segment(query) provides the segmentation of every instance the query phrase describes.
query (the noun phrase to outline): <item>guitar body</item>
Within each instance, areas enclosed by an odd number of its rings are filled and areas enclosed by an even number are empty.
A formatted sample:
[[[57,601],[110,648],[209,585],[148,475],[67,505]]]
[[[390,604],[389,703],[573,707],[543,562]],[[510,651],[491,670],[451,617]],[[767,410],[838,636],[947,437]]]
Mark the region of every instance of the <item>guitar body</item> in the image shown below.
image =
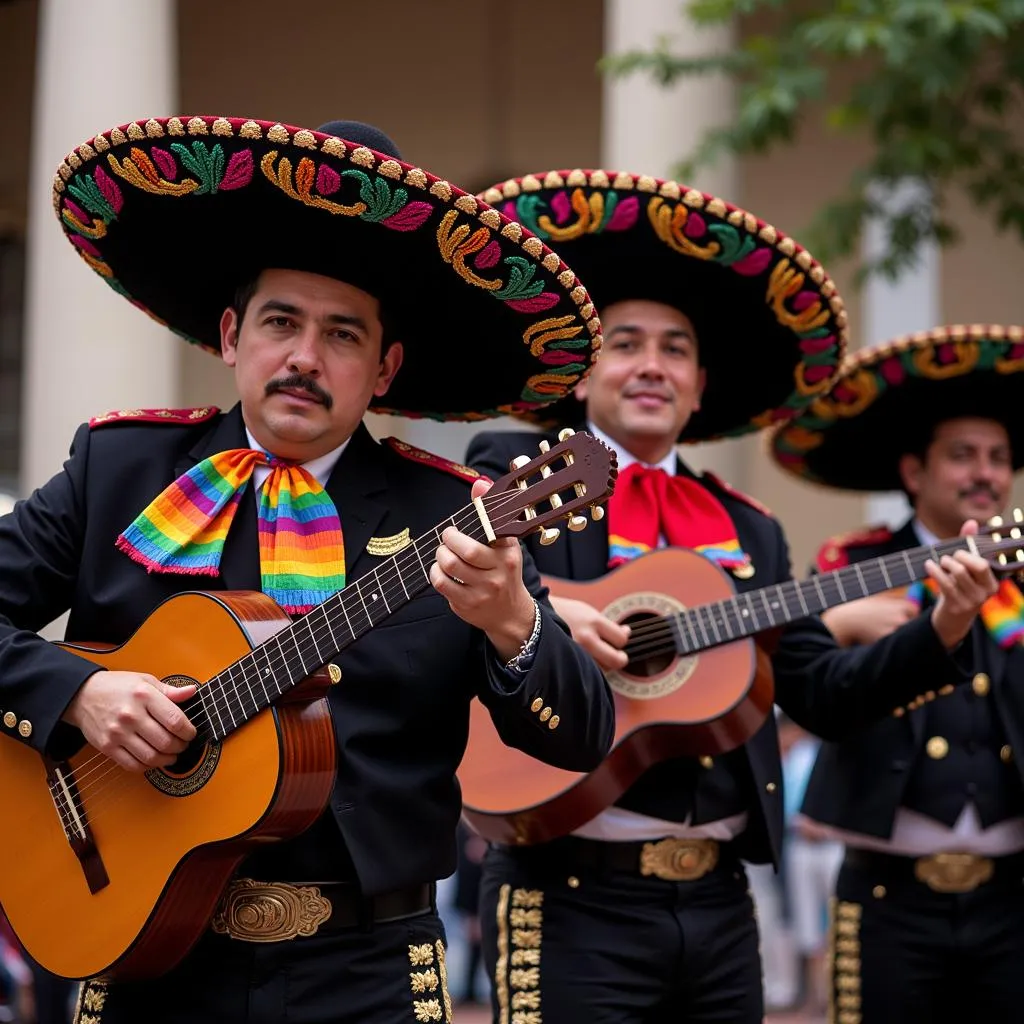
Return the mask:
[[[580,582],[544,577],[553,596],[582,600],[633,629],[631,640],[643,651],[643,635],[659,638],[648,643],[649,658],[632,658],[625,671],[606,673],[615,700],[616,728],[611,751],[599,767],[590,773],[575,773],[555,768],[501,743],[485,708],[477,701],[472,703],[469,745],[458,772],[463,792],[464,814],[472,827],[489,840],[514,845],[541,843],[568,834],[611,805],[652,765],[676,757],[722,754],[743,744],[761,727],[771,710],[774,693],[769,656],[751,639],[738,640],[682,657],[671,649],[670,617],[673,613],[730,597],[735,592],[728,576],[714,564],[690,550],[670,548],[644,555],[593,581]]]
[[[74,851],[48,783],[47,763],[34,751],[14,741],[0,741],[0,773],[4,794],[4,837],[0,845],[0,904],[28,953],[49,971],[68,978],[106,977],[133,978],[160,975],[179,961],[209,925],[216,903],[233,870],[255,844],[291,837],[311,826],[326,805],[336,776],[335,732],[324,694],[330,683],[326,673],[318,673],[218,742],[188,752],[170,770],[131,774],[87,746],[60,767],[69,788],[75,787],[96,854],[91,861]],[[158,607],[126,644],[110,648],[61,645],[109,670],[141,671],[178,685],[206,681],[291,622],[266,595],[244,592],[190,593],[175,596]],[[97,858],[108,881],[97,889]]]

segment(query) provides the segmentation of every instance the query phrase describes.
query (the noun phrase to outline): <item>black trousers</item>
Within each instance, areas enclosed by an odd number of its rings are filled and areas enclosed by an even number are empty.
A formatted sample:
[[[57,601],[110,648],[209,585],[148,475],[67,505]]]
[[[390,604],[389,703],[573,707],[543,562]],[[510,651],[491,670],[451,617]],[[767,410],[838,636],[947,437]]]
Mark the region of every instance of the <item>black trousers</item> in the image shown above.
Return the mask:
[[[435,911],[363,930],[353,928],[271,943],[249,943],[208,932],[180,965],[159,978],[138,982],[83,983],[79,996],[75,1024],[411,1024],[416,1021],[448,1023],[453,1019],[447,985],[443,926]]]
[[[480,898],[484,956],[491,982],[494,1024],[516,1024],[520,1021],[598,1024],[710,1024],[761,1024],[763,1017],[762,979],[757,924],[745,873],[740,862],[723,854],[717,868],[695,882],[673,882],[639,874],[639,869],[608,868],[574,861],[571,846],[584,840],[520,850],[494,846],[485,857]]]
[[[868,858],[850,862],[849,856],[840,870],[831,918],[832,979],[829,1020],[841,1024],[951,1024],[974,1020],[986,1024],[1016,1024],[1024,1018],[1024,874],[1019,870],[997,871],[992,880],[964,894],[937,893],[914,877],[911,858]]]

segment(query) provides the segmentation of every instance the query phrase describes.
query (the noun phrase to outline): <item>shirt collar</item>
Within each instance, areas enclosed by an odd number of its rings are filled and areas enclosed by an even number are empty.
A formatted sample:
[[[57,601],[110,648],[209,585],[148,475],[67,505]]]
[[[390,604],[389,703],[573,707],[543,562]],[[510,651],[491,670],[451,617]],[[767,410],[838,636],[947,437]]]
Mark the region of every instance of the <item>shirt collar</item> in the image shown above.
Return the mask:
[[[631,465],[638,462],[650,468],[662,468],[670,477],[677,474],[677,456],[675,450],[671,450],[659,463],[652,465],[643,463],[593,424],[587,421],[587,430],[612,449],[616,454],[618,471],[622,472]]]
[[[340,445],[326,454],[301,464],[303,468],[318,480],[320,484],[325,486],[338,460],[350,441],[350,437]],[[257,466],[254,472],[257,488],[261,487],[263,482],[269,474],[269,469],[264,466]],[[251,448],[263,450],[259,444],[246,426],[246,435]]]
[[[934,546],[940,543],[941,539],[929,530],[918,518],[914,517],[912,521],[913,529],[922,546]]]

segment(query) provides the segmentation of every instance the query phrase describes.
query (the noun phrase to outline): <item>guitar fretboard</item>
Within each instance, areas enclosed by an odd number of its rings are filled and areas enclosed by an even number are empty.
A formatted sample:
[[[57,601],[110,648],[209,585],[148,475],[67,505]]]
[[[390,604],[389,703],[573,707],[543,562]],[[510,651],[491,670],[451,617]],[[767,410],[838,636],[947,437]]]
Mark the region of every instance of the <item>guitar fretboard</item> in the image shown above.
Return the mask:
[[[479,542],[486,542],[485,530],[474,505],[470,504],[416,539],[373,570],[353,582],[209,680],[198,692],[189,713],[201,741],[221,740],[324,665],[345,648],[430,586],[429,569],[444,530],[451,525]]]
[[[958,539],[931,546],[924,546],[853,564],[837,570],[734,595],[728,598],[671,615],[675,645],[681,654],[693,653],[777,627],[847,602],[906,585],[926,576],[925,562],[970,547],[966,540]],[[979,550],[986,546],[985,539],[978,538],[975,542]]]

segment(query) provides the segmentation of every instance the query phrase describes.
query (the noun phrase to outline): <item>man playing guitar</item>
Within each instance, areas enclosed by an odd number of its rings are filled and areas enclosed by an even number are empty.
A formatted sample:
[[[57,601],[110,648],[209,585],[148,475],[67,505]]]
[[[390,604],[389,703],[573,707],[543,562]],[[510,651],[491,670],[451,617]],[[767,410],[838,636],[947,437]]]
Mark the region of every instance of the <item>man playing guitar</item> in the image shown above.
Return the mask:
[[[481,194],[543,237],[587,278],[605,327],[605,348],[596,366],[568,400],[541,411],[538,421],[584,426],[616,449],[620,472],[604,523],[548,546],[528,545],[546,577],[590,580],[663,544],[696,549],[731,574],[741,592],[792,578],[782,527],[765,509],[711,476],[694,474],[675,453],[677,441],[699,441],[757,429],[807,403],[834,372],[845,331],[842,305],[820,267],[792,241],[748,214],[674,183],[610,172],[556,171],[507,182]],[[782,828],[781,770],[775,721],[771,715],[749,743],[721,757],[670,757],[652,765],[620,798],[569,835],[536,845],[493,845],[485,858],[481,900],[485,955],[493,978],[495,1023],[531,1019],[626,1024],[716,1021],[761,1024],[763,1005],[758,930],[741,860],[778,862]],[[967,678],[952,654],[996,584],[986,562],[963,551],[929,567],[941,595],[933,613],[867,648],[841,651],[817,618],[802,618],[783,629],[772,659],[778,704],[814,733],[836,737],[888,714],[917,694],[918,679],[954,686]],[[552,597],[576,637],[608,672],[626,666],[629,631],[587,604]],[[471,441],[466,461],[487,474],[501,473],[529,434],[487,431]]]

